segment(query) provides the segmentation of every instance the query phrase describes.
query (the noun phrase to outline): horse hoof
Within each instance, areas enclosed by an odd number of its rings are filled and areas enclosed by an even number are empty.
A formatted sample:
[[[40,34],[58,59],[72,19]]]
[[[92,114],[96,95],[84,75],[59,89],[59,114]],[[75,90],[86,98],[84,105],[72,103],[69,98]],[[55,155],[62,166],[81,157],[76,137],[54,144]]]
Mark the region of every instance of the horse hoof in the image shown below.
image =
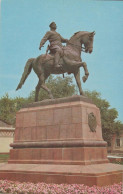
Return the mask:
[[[84,92],[83,92],[79,94],[82,96],[85,96]]]
[[[50,99],[54,99],[55,98],[51,95],[50,94]]]
[[[61,68],[63,66],[59,65],[54,66],[57,68]]]
[[[86,82],[87,78],[87,76],[83,76],[82,78],[83,82]]]

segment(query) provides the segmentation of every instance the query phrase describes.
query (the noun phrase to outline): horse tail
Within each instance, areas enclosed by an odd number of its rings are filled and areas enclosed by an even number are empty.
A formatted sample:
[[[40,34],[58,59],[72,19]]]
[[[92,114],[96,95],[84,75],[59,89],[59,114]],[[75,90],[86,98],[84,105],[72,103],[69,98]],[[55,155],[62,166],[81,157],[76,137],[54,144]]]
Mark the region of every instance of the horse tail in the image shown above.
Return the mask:
[[[22,75],[21,79],[16,89],[16,90],[21,89],[21,88],[24,83],[26,79],[30,73],[32,69],[32,65],[34,60],[34,58],[32,58],[28,60],[25,66],[24,71]]]

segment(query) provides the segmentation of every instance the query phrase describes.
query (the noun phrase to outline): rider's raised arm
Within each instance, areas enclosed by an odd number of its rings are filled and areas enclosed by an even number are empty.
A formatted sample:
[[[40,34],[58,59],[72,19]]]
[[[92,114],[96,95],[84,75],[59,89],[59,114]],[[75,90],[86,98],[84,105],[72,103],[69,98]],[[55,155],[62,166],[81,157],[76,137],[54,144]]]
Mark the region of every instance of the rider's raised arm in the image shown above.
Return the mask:
[[[49,30],[42,39],[40,43],[40,49],[42,47],[49,38],[50,34]]]

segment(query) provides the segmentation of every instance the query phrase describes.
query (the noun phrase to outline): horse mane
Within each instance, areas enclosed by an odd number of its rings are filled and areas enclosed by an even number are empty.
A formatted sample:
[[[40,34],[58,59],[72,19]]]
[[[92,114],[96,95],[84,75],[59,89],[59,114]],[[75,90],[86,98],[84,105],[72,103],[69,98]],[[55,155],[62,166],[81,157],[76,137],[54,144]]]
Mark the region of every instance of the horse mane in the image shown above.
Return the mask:
[[[90,32],[84,31],[77,31],[79,32],[75,32],[74,34],[70,39],[70,40],[76,36],[79,36],[80,32],[82,36],[83,35],[84,35]]]
[[[77,35],[80,31],[76,32],[75,32],[73,36]]]

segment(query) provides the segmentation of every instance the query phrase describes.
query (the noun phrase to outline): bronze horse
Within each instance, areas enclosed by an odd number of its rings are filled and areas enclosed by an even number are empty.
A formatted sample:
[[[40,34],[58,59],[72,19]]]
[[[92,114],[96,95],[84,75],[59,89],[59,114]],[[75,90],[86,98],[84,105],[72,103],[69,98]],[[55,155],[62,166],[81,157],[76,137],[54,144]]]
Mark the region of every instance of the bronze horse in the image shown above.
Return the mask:
[[[54,56],[51,54],[46,53],[41,55],[36,58],[29,58],[27,62],[19,84],[16,90],[20,89],[33,68],[34,72],[38,75],[39,81],[36,87],[35,97],[35,101],[38,101],[38,97],[40,88],[42,88],[48,92],[50,98],[54,98],[49,88],[45,85],[45,81],[49,76],[51,74],[63,74],[67,72],[69,74],[73,73],[77,84],[79,89],[80,95],[84,95],[84,93],[81,86],[80,75],[80,67],[84,68],[85,75],[83,77],[83,82],[84,82],[88,79],[89,74],[86,63],[81,61],[81,52],[83,51],[87,53],[91,53],[93,50],[93,41],[95,33],[96,32],[79,31],[73,35],[67,43],[66,46],[63,47],[61,56],[60,61],[60,67],[56,68],[54,65]],[[81,46],[84,45],[84,48]]]

